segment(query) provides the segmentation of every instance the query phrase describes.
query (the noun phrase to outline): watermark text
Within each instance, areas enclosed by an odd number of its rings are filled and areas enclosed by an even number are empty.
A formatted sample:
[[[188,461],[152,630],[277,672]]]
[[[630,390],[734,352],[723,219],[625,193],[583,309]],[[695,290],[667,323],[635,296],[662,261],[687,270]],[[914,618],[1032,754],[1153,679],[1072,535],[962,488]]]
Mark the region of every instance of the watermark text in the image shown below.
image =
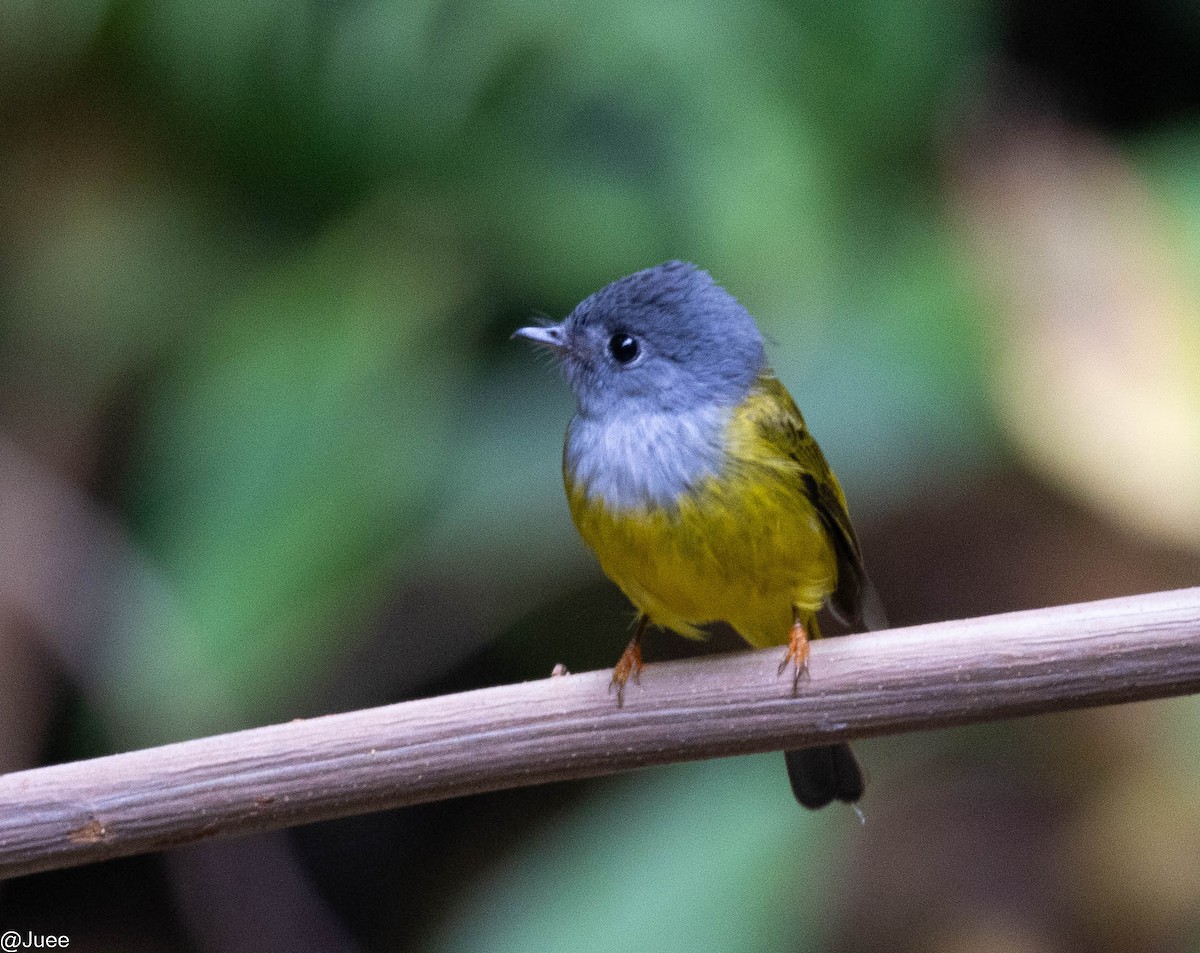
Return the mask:
[[[65,949],[69,947],[70,941],[68,936],[36,933],[31,931],[21,932],[14,930],[9,930],[0,935],[0,951],[7,952],[31,949]]]

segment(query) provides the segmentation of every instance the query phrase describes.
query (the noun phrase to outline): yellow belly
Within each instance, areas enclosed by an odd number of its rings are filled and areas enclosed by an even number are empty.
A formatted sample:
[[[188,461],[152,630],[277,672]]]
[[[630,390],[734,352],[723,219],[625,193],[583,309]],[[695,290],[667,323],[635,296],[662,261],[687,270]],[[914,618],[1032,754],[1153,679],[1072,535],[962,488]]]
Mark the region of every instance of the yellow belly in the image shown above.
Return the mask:
[[[696,626],[715,621],[729,622],[750,644],[761,647],[786,643],[793,619],[793,605],[809,616],[822,605],[836,585],[836,557],[825,527],[799,480],[789,480],[786,473],[733,463],[719,478],[711,477],[681,496],[674,507],[614,511],[601,500],[591,499],[567,477],[567,492],[575,526],[597,555],[605,572],[653,623],[691,637],[703,637]]]

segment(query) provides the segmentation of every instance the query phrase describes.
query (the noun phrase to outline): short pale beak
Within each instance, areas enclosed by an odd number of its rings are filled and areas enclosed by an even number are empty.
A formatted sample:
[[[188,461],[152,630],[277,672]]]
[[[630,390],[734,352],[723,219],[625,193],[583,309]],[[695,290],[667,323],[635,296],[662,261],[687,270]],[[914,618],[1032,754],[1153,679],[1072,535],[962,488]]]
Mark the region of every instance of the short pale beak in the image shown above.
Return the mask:
[[[512,338],[521,338],[556,351],[562,351],[567,345],[560,325],[552,325],[546,327],[536,326],[524,327],[517,330],[512,334]]]

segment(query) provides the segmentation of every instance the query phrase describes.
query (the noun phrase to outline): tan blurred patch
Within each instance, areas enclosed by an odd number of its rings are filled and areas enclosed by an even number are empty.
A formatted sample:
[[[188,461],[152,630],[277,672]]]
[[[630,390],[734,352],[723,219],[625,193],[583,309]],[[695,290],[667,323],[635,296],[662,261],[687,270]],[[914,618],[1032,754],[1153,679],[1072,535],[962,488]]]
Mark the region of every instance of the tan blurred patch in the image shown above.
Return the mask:
[[[1195,934],[1200,925],[1196,904],[1196,888],[1200,881],[1200,802],[1195,797],[1195,775],[1135,770],[1118,782],[1098,787],[1064,833],[1064,855],[1059,869],[1074,873],[1066,882],[1068,900],[1077,911],[1087,911],[1091,926],[1111,948],[1163,948]]]
[[[1095,137],[1055,122],[1019,120],[989,128],[957,164],[955,199],[975,248],[978,272],[994,292],[999,320],[995,323],[993,387],[1001,416],[1014,442],[1037,470],[1116,520],[1160,541],[1200,549],[1200,281],[1186,251],[1179,225],[1123,156]]]
[[[1025,925],[1014,919],[982,915],[975,917],[964,916],[961,920],[948,924],[932,938],[928,949],[930,953],[1049,953],[1056,948],[1028,929]]]

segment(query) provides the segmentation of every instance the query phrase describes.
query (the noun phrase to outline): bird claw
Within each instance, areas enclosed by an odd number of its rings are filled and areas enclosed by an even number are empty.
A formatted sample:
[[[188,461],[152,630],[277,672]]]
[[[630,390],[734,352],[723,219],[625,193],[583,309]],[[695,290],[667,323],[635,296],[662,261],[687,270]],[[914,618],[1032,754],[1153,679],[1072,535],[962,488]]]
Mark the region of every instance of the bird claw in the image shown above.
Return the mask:
[[[609,687],[610,694],[616,689],[618,707],[623,707],[625,685],[631,677],[635,683],[640,683],[640,673],[643,666],[641,647],[636,640],[628,645],[614,668]]]
[[[778,666],[777,675],[781,676],[789,666],[793,666],[792,690],[794,695],[798,692],[800,681],[810,679],[808,665],[810,642],[808,635],[802,623],[797,619],[791,628],[788,645],[783,658]]]

